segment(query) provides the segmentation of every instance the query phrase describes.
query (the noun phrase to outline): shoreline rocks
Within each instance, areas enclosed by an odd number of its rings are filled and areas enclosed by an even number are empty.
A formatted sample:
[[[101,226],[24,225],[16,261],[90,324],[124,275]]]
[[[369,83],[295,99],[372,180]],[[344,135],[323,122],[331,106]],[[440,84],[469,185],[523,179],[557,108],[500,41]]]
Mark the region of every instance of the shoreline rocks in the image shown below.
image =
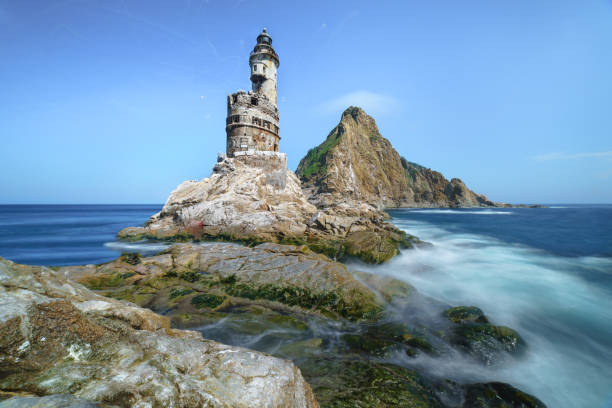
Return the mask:
[[[368,204],[341,203],[322,210],[309,203],[302,191],[300,183],[294,173],[287,169],[286,155],[272,152],[253,152],[232,158],[221,156],[210,177],[199,181],[187,181],[178,186],[170,195],[162,210],[151,217],[143,227],[128,227],[118,233],[118,239],[134,241],[145,239],[179,242],[211,240],[237,242],[253,245],[267,242],[308,246],[312,250],[326,255],[333,259],[341,259],[351,256],[372,263],[384,262],[396,255],[400,250],[426,244],[385,222],[387,215]]]
[[[204,340],[199,332],[172,329],[168,319],[133,304],[100,296],[67,278],[64,274],[45,267],[26,266],[0,259],[0,331],[4,334],[0,340],[0,390],[23,396],[40,396],[58,394],[70,394],[86,400],[124,407],[162,406],[189,407],[209,406],[214,407],[234,406],[319,407],[310,388],[295,365],[291,362],[246,349],[228,346],[209,340]]]
[[[346,266],[302,247],[273,244],[264,244],[251,248],[225,243],[211,244],[179,244],[151,258],[128,253],[108,264],[58,268],[58,272],[82,283],[104,296],[129,300],[163,314],[170,319],[173,328],[198,329],[204,336],[226,343],[241,345],[292,360],[312,387],[315,396],[324,407],[349,406],[377,407],[382,406],[467,407],[463,402],[468,396],[488,408],[502,400],[507,406],[542,407],[536,403],[520,405],[523,393],[506,384],[494,395],[490,384],[458,384],[423,370],[402,365],[420,356],[444,362],[462,355],[476,365],[486,365],[479,355],[453,341],[455,328],[467,324],[491,324],[479,308],[469,307],[454,308],[421,295],[408,283],[375,274],[348,270]],[[517,356],[511,349],[486,349],[497,365]]]

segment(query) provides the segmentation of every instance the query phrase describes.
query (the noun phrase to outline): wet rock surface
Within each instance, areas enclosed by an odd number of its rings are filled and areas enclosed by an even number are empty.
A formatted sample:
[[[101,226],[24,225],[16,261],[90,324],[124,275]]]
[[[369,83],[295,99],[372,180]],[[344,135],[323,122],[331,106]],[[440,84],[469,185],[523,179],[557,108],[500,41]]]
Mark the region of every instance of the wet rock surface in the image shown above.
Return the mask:
[[[454,344],[462,348],[472,355],[489,365],[497,363],[507,355],[504,352],[515,354],[522,352],[526,346],[525,342],[517,332],[509,327],[493,325],[479,308],[472,306],[462,306],[448,309],[443,313],[449,320],[455,324],[450,337],[450,341]]]
[[[106,295],[135,302],[161,312],[171,309],[179,312],[195,313],[201,310],[218,311],[245,304],[262,304],[281,311],[299,309],[305,313],[351,320],[369,320],[383,312],[382,301],[366,286],[353,277],[343,264],[331,261],[321,254],[314,253],[304,246],[264,244],[252,248],[231,244],[210,244],[202,245],[178,244],[156,256],[144,258],[134,265],[121,258],[116,261],[98,266],[67,267],[60,270],[92,289],[103,290]]]
[[[159,406],[178,407],[273,406],[318,407],[312,391],[295,365],[289,361],[242,348],[229,346],[203,339],[200,332],[171,329],[169,319],[133,304],[100,296],[69,279],[63,271],[20,265],[0,259],[0,356],[0,389],[4,398],[13,395],[20,397],[71,394],[80,399],[124,407],[148,407]],[[18,398],[4,402],[5,406],[53,406],[61,403],[65,397],[57,396],[37,400]],[[64,406],[87,406],[88,402],[68,400]],[[122,262],[133,267],[136,259],[127,257]],[[102,287],[108,280],[94,280],[94,286]]]
[[[461,357],[475,366],[487,365],[481,356],[465,346],[454,341],[457,327],[476,324],[495,328],[478,307],[450,307],[420,294],[410,285],[392,278],[351,270],[303,247],[266,244],[251,248],[230,244],[178,244],[160,255],[146,258],[128,255],[105,265],[61,268],[61,272],[104,295],[132,301],[164,314],[171,319],[172,327],[198,330],[207,338],[265,352],[294,362],[308,381],[321,405],[327,407],[469,407],[467,396],[485,406],[538,407],[536,398],[531,406],[517,393],[492,393],[486,384],[458,384],[430,372],[418,363],[424,359],[437,366]],[[519,355],[501,344],[492,343],[496,348],[487,349],[497,365],[515,358]]]

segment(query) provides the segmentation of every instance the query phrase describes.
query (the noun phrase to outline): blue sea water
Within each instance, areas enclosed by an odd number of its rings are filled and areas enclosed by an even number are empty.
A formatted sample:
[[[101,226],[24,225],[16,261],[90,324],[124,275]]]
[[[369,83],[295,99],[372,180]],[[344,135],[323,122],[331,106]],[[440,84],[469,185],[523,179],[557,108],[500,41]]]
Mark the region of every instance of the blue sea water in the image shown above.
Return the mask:
[[[411,364],[459,380],[497,380],[511,383],[543,400],[549,407],[576,408],[582,407],[609,408],[612,403],[612,205],[553,205],[540,209],[401,209],[389,211],[393,218],[392,222],[404,230],[434,244],[431,248],[404,252],[387,264],[378,266],[353,265],[376,273],[390,275],[413,284],[420,292],[453,305],[474,305],[480,307],[495,323],[515,328],[526,340],[529,348],[525,357],[492,373],[468,362],[458,361],[447,363],[425,357]]]
[[[553,205],[540,209],[406,209],[390,210],[395,225],[435,245],[431,247],[405,251],[385,265],[373,266],[355,263],[353,267],[395,277],[409,282],[424,294],[454,305],[474,305],[480,307],[497,324],[514,327],[525,339],[529,347],[526,355],[515,363],[493,368],[484,368],[469,361],[450,361],[422,356],[401,364],[411,364],[433,373],[462,381],[489,381],[493,379],[511,383],[539,397],[551,408],[610,407],[612,400],[612,205]],[[123,227],[142,224],[152,214],[160,210],[160,205],[65,205],[0,206],[0,256],[22,263],[45,265],[67,265],[105,262],[114,259],[122,252],[155,253],[168,245],[159,243],[122,243],[115,240],[116,233]]]
[[[110,261],[129,249],[123,246],[117,247],[113,243],[119,230],[129,226],[141,225],[153,214],[161,210],[162,205],[0,205],[0,256],[19,263],[35,265],[75,265]],[[154,251],[156,248],[145,248]],[[137,250],[145,250],[138,246]]]

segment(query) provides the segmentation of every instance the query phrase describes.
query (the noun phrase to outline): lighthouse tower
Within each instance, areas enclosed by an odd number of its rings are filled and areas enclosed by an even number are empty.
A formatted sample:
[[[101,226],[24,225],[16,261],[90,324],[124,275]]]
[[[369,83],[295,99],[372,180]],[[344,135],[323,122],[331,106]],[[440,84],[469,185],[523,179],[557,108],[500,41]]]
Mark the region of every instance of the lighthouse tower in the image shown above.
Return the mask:
[[[257,43],[250,55],[249,61],[251,72],[252,90],[257,93],[264,94],[276,107],[277,103],[277,69],[279,65],[279,60],[278,56],[272,47],[272,39],[264,28],[262,32],[257,38]]]
[[[251,75],[252,91],[246,92],[242,90],[227,96],[227,115],[226,124],[227,146],[227,156],[232,157],[243,155],[250,155],[254,152],[279,152],[280,137],[279,132],[279,114],[277,106],[277,69],[279,65],[279,59],[272,46],[272,40],[265,28],[257,37],[257,43],[250,55],[249,62]]]

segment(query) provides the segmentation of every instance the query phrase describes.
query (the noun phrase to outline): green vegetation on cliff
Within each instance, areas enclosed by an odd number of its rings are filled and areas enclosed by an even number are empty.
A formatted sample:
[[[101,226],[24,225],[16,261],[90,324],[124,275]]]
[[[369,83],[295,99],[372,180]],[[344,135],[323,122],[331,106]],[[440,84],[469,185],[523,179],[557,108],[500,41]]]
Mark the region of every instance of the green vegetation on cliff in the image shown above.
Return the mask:
[[[309,151],[299,164],[296,173],[306,187],[312,190],[313,195],[309,199],[314,203],[328,205],[350,199],[388,207],[417,207],[421,206],[450,207],[496,206],[490,200],[469,190],[460,179],[446,179],[442,174],[407,160],[399,155],[388,140],[381,136],[375,121],[360,108],[351,106],[344,111],[339,124],[335,127],[323,143]]]
[[[325,141],[320,145],[309,150],[307,154],[301,162],[297,172],[304,178],[309,179],[312,175],[327,171],[326,170],[325,161],[328,152],[338,144],[343,131],[341,125],[338,125],[331,131]]]

